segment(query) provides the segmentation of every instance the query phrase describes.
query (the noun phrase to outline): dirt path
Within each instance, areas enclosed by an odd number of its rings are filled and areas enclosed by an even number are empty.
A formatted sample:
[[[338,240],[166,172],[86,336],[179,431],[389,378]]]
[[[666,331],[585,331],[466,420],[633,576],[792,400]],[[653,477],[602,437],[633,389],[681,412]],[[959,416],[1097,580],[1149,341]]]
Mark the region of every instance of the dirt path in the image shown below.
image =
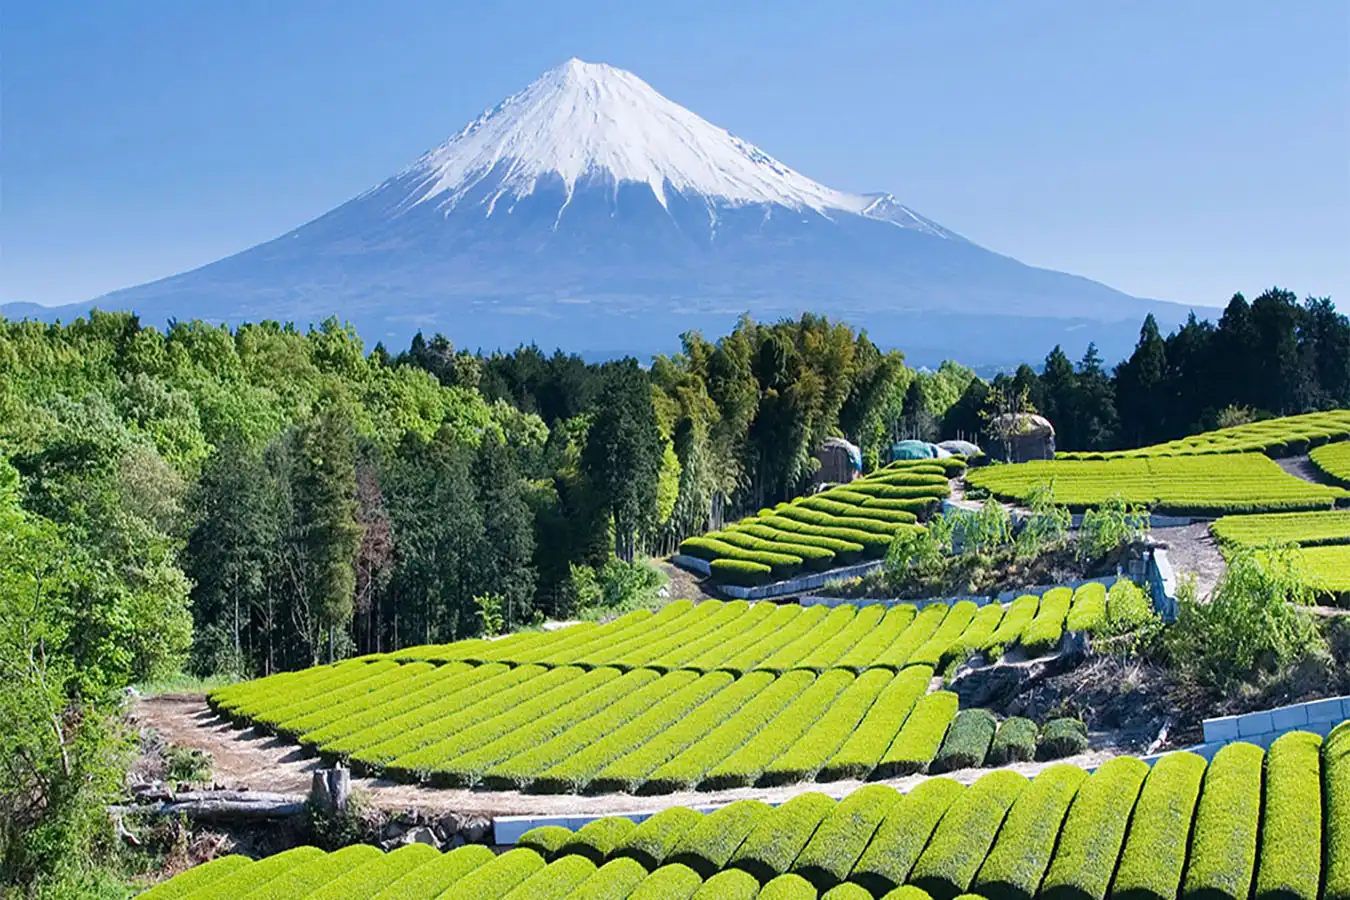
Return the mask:
[[[1209,595],[1226,569],[1226,564],[1210,532],[1208,523],[1198,523],[1185,526],[1155,528],[1151,530],[1152,536],[1167,545],[1168,557],[1179,579],[1191,573],[1196,579],[1197,595],[1202,598]]]
[[[669,578],[670,599],[687,599],[698,601],[709,599],[723,599],[707,580],[672,563],[665,559],[655,559],[651,561]]]
[[[1311,462],[1309,455],[1291,457],[1275,460],[1280,467],[1287,473],[1304,480],[1318,484],[1335,484],[1329,479]]]
[[[179,694],[144,698],[136,702],[132,715],[136,723],[154,728],[167,741],[211,753],[215,764],[215,781],[225,786],[298,794],[307,793],[318,759],[306,759],[298,747],[248,729],[239,729],[212,713],[201,696]],[[863,782],[806,783],[769,789],[747,788],[713,792],[694,791],[651,797],[618,793],[598,796],[550,795],[439,789],[399,784],[381,779],[353,779],[354,788],[367,792],[375,804],[388,810],[415,808],[431,811],[451,811],[488,816],[529,814],[538,815],[580,815],[654,811],[668,807],[717,805],[749,797],[779,802],[805,792],[818,791],[838,798],[858,788]],[[1095,765],[1117,754],[1098,751],[1058,761],[1086,766]],[[991,770],[971,769],[948,773],[947,777],[969,784]],[[907,791],[924,779],[924,775],[878,781]],[[1052,763],[1025,763],[1007,767],[1031,776]]]

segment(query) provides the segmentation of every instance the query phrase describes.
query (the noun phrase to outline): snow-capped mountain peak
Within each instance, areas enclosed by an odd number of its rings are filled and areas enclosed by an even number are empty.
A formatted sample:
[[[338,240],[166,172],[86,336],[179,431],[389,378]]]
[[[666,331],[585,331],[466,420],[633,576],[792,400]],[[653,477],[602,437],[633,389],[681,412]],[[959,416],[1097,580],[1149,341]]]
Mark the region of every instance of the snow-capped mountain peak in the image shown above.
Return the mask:
[[[531,195],[542,179],[558,177],[569,198],[579,182],[596,179],[612,183],[646,183],[664,207],[669,190],[690,193],[730,205],[771,204],[826,213],[832,209],[861,214],[873,198],[833,190],[799,173],[755,147],[664,97],[636,75],[618,68],[573,58],[549,71],[523,90],[485,113],[444,144],[421,158],[404,174],[415,179],[414,204],[434,201],[452,208],[471,192],[483,197],[489,215],[501,199]]]

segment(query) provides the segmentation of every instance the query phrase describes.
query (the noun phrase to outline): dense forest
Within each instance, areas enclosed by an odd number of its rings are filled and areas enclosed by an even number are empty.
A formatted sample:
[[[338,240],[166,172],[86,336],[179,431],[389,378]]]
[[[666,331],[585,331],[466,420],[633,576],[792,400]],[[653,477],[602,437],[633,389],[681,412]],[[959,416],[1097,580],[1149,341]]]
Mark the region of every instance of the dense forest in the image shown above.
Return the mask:
[[[1272,289],[1250,303],[1236,296],[1216,324],[1194,320],[1165,337],[1150,316],[1132,356],[1112,369],[1091,348],[1076,366],[1056,347],[1039,373],[1029,365],[986,382],[956,362],[918,371],[848,326],[812,316],[765,325],[747,319],[715,342],[691,332],[673,356],[597,364],[531,347],[484,356],[420,334],[401,352],[365,348],[357,334],[332,319],[306,332],[272,322],[229,329],[191,321],[150,329],[131,314],[98,313],[66,325],[0,321],[0,679],[0,865],[20,881],[63,870],[108,831],[101,803],[120,782],[126,747],[114,714],[123,688],[179,674],[249,676],[418,643],[441,642],[622,604],[655,576],[642,559],[669,553],[681,539],[802,491],[815,473],[815,448],[831,434],[859,443],[870,468],[896,438],[982,435],[992,414],[1014,406],[1042,412],[1056,424],[1060,449],[1105,449],[1156,442],[1234,420],[1350,405],[1350,324],[1329,302]]]

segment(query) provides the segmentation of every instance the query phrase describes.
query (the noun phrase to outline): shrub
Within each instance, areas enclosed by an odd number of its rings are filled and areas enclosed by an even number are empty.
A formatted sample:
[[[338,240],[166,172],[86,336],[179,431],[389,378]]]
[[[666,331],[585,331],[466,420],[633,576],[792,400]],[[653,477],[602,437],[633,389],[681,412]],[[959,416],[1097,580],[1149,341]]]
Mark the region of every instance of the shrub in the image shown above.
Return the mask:
[[[612,858],[630,858],[640,863],[648,870],[654,870],[663,864],[683,837],[704,818],[703,814],[685,807],[669,807],[649,817],[623,836],[611,852]]]
[[[651,669],[635,669],[616,678],[611,675],[618,669],[602,668],[588,672],[589,684],[578,684],[578,693],[566,699],[560,698],[556,709],[532,721],[504,731],[488,722],[463,734],[457,743],[463,749],[432,767],[432,779],[437,785],[467,787],[477,784],[485,771],[502,762],[531,751],[568,732],[572,727],[596,714],[623,705],[634,692],[643,697],[645,688],[660,687],[661,673]],[[479,745],[470,750],[463,745],[475,740]]]
[[[627,724],[660,708],[670,698],[683,696],[700,677],[696,671],[677,671],[654,680],[640,689],[628,693],[588,718],[574,718],[566,729],[549,740],[540,741],[524,751],[519,751],[486,771],[480,781],[488,789],[518,789],[531,785],[537,777],[608,737]]]
[[[1196,813],[1189,857],[1181,896],[1187,900],[1244,900],[1249,896],[1255,867],[1262,787],[1263,750],[1253,745],[1235,742],[1224,747],[1214,757],[1205,775]],[[1334,896],[1328,888],[1327,897]]]
[[[943,650],[941,658],[938,663],[939,670],[946,671],[953,665],[963,663],[972,655],[982,650],[989,641],[1003,617],[1004,613],[1003,607],[998,602],[991,602],[980,607],[962,633]]]
[[[676,864],[663,866],[644,879],[631,894],[615,894],[615,899],[626,896],[631,900],[688,900],[702,884],[702,878],[687,866]]]
[[[1026,776],[1004,770],[986,774],[967,789],[942,818],[928,846],[920,856],[908,878],[909,882],[926,891],[936,900],[950,900],[968,889],[979,866],[986,856],[1009,809],[1028,783]]]
[[[1011,646],[1020,640],[1026,628],[1034,618],[1039,608],[1040,598],[1033,595],[1025,595],[1014,600],[1007,609],[998,626],[990,636],[982,649],[991,662],[1001,658],[1007,646]]]
[[[437,897],[470,873],[493,862],[497,857],[488,847],[481,845],[467,845],[442,854],[438,858],[419,866],[373,896],[372,900],[403,900],[408,897]]]
[[[933,900],[927,892],[917,887],[910,885],[905,885],[887,893],[882,900]],[[962,897],[968,897],[972,895],[962,895]]]
[[[788,871],[822,821],[837,806],[832,799],[818,792],[809,792],[793,798],[764,816],[730,859],[730,865],[745,870],[761,882],[765,882]]]
[[[1063,632],[1063,625],[1068,614],[1073,592],[1066,588],[1054,588],[1042,596],[1038,612],[1022,633],[1020,643],[1029,656],[1040,656],[1054,651],[1059,645]]]
[[[845,528],[890,537],[904,526],[884,522],[876,519],[859,516],[841,516],[823,512],[798,505],[788,505],[775,513],[780,517],[816,526]]]
[[[844,654],[849,652],[866,636],[875,631],[878,624],[886,613],[886,608],[874,604],[858,608],[851,621],[831,638],[821,643],[796,665],[801,668],[808,668],[818,672],[835,664]]]
[[[771,567],[761,562],[730,559],[716,559],[709,564],[711,577],[715,583],[746,587],[754,587],[770,583],[777,577]]]
[[[875,769],[886,751],[891,745],[919,698],[925,695],[933,672],[927,667],[915,666],[904,669],[886,685],[861,723],[846,739],[834,756],[821,770],[817,777],[821,781],[865,778]]]
[[[864,548],[862,544],[825,536],[802,532],[781,531],[754,520],[746,520],[727,529],[728,532],[749,534],[762,539],[815,547],[829,550],[835,553],[837,562],[844,564],[856,561],[862,555]]]
[[[569,896],[567,900],[626,900],[648,876],[647,870],[635,859],[622,858],[610,861],[598,869]]]
[[[807,568],[814,571],[826,570],[834,564],[836,554],[832,550],[808,544],[763,539],[742,531],[727,531],[719,532],[719,541],[750,551],[785,553],[802,559]]]
[[[1081,785],[1065,819],[1058,846],[1041,888],[1041,895],[1050,900],[1082,899],[1103,900],[1120,853],[1130,815],[1149,768],[1147,764],[1138,759],[1120,757],[1103,764]]]
[[[1051,760],[1079,754],[1086,751],[1089,745],[1086,728],[1081,720],[1069,718],[1058,718],[1046,723],[1042,729],[1037,754],[1040,760]]]
[[[1320,776],[1322,738],[1309,732],[1291,732],[1274,741],[1266,757],[1265,784],[1255,888],[1255,900],[1317,900],[1321,870],[1321,843],[1323,830]]]
[[[895,789],[881,785],[867,785],[849,794],[830,810],[792,864],[791,870],[805,878],[822,891],[840,883],[846,879],[865,850],[882,821],[902,798]]]
[[[196,866],[137,895],[145,900],[177,900],[215,883],[241,870],[254,864],[254,860],[242,855],[232,854],[217,858],[201,865]]]
[[[979,869],[972,889],[990,900],[1030,900],[1034,897],[1050,863],[1063,820],[1076,793],[1087,776],[1081,769],[1057,763],[1036,776],[1014,802],[990,852]]]
[[[778,877],[768,883],[759,894],[759,900],[816,900],[818,895],[814,887],[804,879],[794,874],[786,874]]]
[[[734,714],[752,698],[770,686],[775,681],[771,673],[751,673],[732,682],[729,686],[698,706],[689,714],[648,741],[608,765],[596,775],[591,784],[592,789],[599,791],[626,790],[631,792],[644,784],[652,773],[687,748],[709,735],[711,731]]]
[[[931,638],[918,648],[906,663],[936,667],[951,646],[958,641],[972,621],[979,607],[972,601],[965,600],[952,605],[941,625],[933,634]]]
[[[1323,896],[1326,900],[1345,900],[1350,897],[1350,723],[1343,722],[1332,731],[1323,745],[1322,776],[1325,824],[1325,864]]]
[[[654,705],[637,718],[613,730],[604,729],[608,732],[537,775],[529,785],[532,790],[548,793],[559,793],[582,790],[605,767],[648,743],[697,708],[705,701],[731,685],[734,676],[725,672],[712,672],[699,677],[697,681]],[[610,722],[606,713],[594,718],[606,726]]]
[[[1177,621],[1163,632],[1167,647],[1183,674],[1204,685],[1225,689],[1247,680],[1269,663],[1282,666],[1304,654],[1316,644],[1316,633],[1310,621],[1296,609],[1311,602],[1311,592],[1301,578],[1296,560],[1286,552],[1264,553],[1242,549],[1230,556],[1227,568],[1207,602],[1189,601],[1181,603]]]
[[[282,878],[327,858],[319,847],[296,847],[236,870],[198,890],[195,895],[219,900],[225,897],[239,897],[270,884],[277,884]]]
[[[568,897],[597,871],[596,864],[584,856],[566,856],[537,871],[504,896],[504,900],[559,900]],[[351,900],[350,895],[343,900]]]
[[[900,635],[898,639],[888,647],[876,658],[874,665],[886,667],[898,672],[905,667],[916,650],[930,639],[948,615],[948,607],[942,604],[932,604],[920,610],[911,623]]]
[[[782,532],[801,534],[835,539],[863,547],[862,554],[869,558],[879,558],[884,556],[892,540],[892,535],[844,527],[814,525],[794,519],[775,514],[758,520],[760,524]]]
[[[1185,865],[1192,818],[1207,764],[1203,758],[1191,753],[1173,753],[1158,760],[1144,782],[1127,835],[1112,888],[1112,897],[1124,900],[1173,900],[1177,897]]]
[[[693,900],[753,900],[759,893],[760,884],[754,876],[744,871],[731,869],[720,872],[702,884],[693,895]]]
[[[621,675],[617,669],[603,668],[587,672],[577,667],[555,669],[540,677],[540,685],[548,685],[547,689],[525,702],[508,704],[500,698],[484,701],[461,713],[461,720],[436,725],[440,734],[451,733],[425,744],[419,741],[416,749],[398,756],[386,766],[386,771],[397,775],[422,777],[441,769],[461,755],[505,736],[524,725],[538,721],[542,715],[554,724],[570,703]]]
[[[711,767],[700,786],[707,789],[720,789],[753,784],[768,766],[772,763],[823,715],[840,691],[853,680],[850,672],[832,669],[813,681],[809,672],[800,670],[783,675],[782,681],[794,680],[806,688],[796,687],[790,703],[785,700],[771,708],[747,712],[745,719],[733,732],[728,731],[722,752],[731,753]]]
[[[1080,586],[1075,590],[1071,607],[1064,628],[1071,632],[1095,632],[1104,624],[1106,616],[1107,588],[1101,583],[1092,582]]]
[[[583,856],[600,865],[619,848],[636,826],[631,820],[623,817],[606,817],[589,822],[558,850],[558,856],[579,855]]]
[[[534,851],[523,848],[517,848],[508,851],[483,865],[475,868],[454,883],[454,897],[458,900],[491,900],[502,897],[545,866],[544,860]]]
[[[761,782],[770,785],[793,783],[811,779],[831,758],[864,717],[882,690],[894,678],[888,669],[871,669],[852,679],[825,712],[794,744],[767,767],[761,777]]]
[[[863,637],[857,644],[833,664],[838,667],[847,668],[857,673],[873,665],[885,649],[894,643],[914,619],[918,609],[912,605],[899,605],[887,610],[880,624]]]
[[[563,846],[571,841],[574,835],[571,829],[558,825],[544,825],[531,829],[523,834],[516,843],[519,846],[533,850],[546,860],[551,860],[557,857]]]
[[[773,810],[760,800],[747,799],[735,801],[707,815],[683,836],[671,857],[671,862],[685,865],[704,878],[708,878],[724,867],[745,839]]]
[[[846,882],[836,886],[820,896],[822,900],[873,900],[872,895],[868,891],[856,884]]]
[[[847,604],[829,610],[823,621],[812,628],[798,630],[792,640],[778,644],[778,649],[752,666],[756,670],[766,670],[780,673],[799,667],[806,668],[805,662],[823,647],[834,642],[835,638],[855,624],[857,619],[857,607]]]
[[[887,778],[927,771],[929,764],[938,750],[959,705],[957,695],[948,691],[937,691],[920,699],[892,744],[885,753],[873,775],[874,778]]]
[[[1034,721],[1023,717],[1010,717],[1000,725],[985,759],[985,764],[992,767],[1005,765],[1014,762],[1031,761],[1035,756],[1039,731]]]
[[[922,782],[892,806],[850,874],[850,879],[879,897],[905,883],[914,864],[929,841],[938,823],[965,789],[963,785],[946,778],[932,778]]]
[[[930,773],[941,773],[963,768],[973,768],[982,765],[998,726],[993,715],[984,709],[967,709],[957,712],[938,752],[929,767]]]

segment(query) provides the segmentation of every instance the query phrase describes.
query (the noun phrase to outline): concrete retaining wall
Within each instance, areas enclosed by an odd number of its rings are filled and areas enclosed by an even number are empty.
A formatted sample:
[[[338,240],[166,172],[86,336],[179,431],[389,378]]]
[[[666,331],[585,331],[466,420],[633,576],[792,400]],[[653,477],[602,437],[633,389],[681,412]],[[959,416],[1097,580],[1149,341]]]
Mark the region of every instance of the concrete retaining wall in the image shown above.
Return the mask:
[[[1058,586],[1074,589],[1088,583],[1100,583],[1109,588],[1122,576],[1114,575],[1096,578],[1077,580],[1055,585],[1044,585],[1003,591],[996,595],[959,595],[943,597],[914,599],[892,598],[842,598],[807,595],[798,600],[803,605],[822,605],[833,607],[847,604],[892,606],[908,604],[920,607],[937,604],[951,605],[968,600],[982,606],[992,602],[1007,604],[1020,597],[1030,595],[1039,597]]]
[[[791,579],[754,587],[743,587],[719,584],[718,590],[728,596],[736,599],[755,600],[789,596],[822,587],[831,580],[860,577],[881,567],[883,560],[874,560],[868,562],[821,572],[807,574]],[[710,574],[710,565],[706,561],[686,555],[675,555],[670,560],[678,566],[705,576]]]

